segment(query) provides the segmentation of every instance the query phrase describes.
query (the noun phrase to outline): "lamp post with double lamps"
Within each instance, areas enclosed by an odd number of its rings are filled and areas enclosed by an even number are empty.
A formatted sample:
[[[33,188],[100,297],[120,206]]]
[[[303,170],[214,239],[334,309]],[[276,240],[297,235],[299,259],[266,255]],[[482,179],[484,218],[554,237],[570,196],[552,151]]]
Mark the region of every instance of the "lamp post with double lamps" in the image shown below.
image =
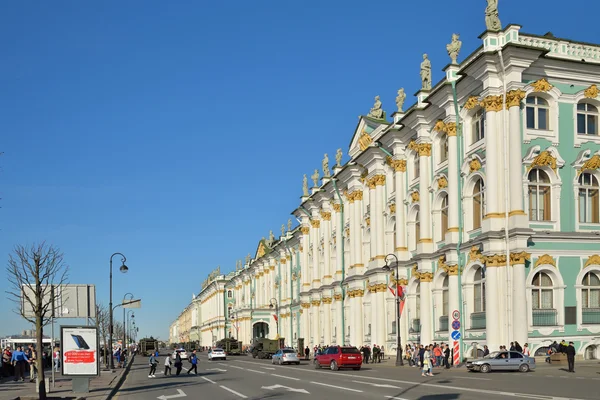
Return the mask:
[[[123,309],[123,345],[122,343],[123,349],[121,350],[125,350],[127,347],[126,335],[127,331],[126,318],[126,311],[127,311],[124,306]],[[129,296],[129,301],[133,301],[134,295],[131,293],[126,293],[123,298],[122,304],[126,304],[127,296]]]
[[[398,284],[399,274],[399,265],[397,256],[394,254],[388,254],[385,258],[386,264],[381,268],[386,271],[390,271],[392,267],[388,263],[388,258],[392,256],[395,260],[395,265],[396,269],[395,274],[395,287],[396,309],[396,359],[395,366],[403,366],[402,353],[401,343],[400,324],[400,309],[401,299],[399,295],[399,288]]]
[[[128,337],[130,342],[132,342],[131,327],[131,322],[135,320],[133,318],[136,316],[132,313],[134,313],[134,310],[131,310],[131,309],[127,311],[127,325],[126,323],[127,328],[127,332],[129,333]]]
[[[109,336],[110,366],[111,370],[114,370],[114,362],[112,348],[113,335],[114,323],[113,319],[112,286],[112,279],[113,275],[112,270],[112,260],[115,255],[121,256],[122,260],[122,264],[119,269],[122,273],[126,273],[128,271],[128,267],[125,265],[126,257],[121,253],[118,252],[111,255],[110,260],[110,281],[109,285],[110,289],[109,300]]]
[[[271,297],[269,307],[271,308],[275,308],[275,313],[276,313],[275,317],[276,323],[276,336],[278,340],[279,338],[279,318],[278,311],[279,313],[278,303],[276,299]]]

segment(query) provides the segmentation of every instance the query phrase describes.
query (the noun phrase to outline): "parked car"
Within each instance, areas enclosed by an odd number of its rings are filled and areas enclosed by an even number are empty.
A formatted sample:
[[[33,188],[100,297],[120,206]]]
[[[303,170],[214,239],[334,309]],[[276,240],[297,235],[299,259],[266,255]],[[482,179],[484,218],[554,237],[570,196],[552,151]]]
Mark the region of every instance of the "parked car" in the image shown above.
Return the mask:
[[[290,364],[295,363],[293,364],[300,365],[300,361],[294,349],[289,349],[281,349],[276,352],[272,357],[272,364],[278,363],[280,365],[288,363]]]
[[[467,361],[466,366],[469,371],[478,371],[485,373],[496,370],[500,371],[513,370],[522,372],[526,372],[535,369],[535,358],[526,356],[519,352],[513,351],[499,351],[491,353],[487,356],[475,360]]]
[[[176,349],[173,353],[172,358],[174,361],[178,352],[182,360],[188,358],[188,356],[185,349],[181,348],[180,349]]]
[[[226,354],[224,350],[220,348],[210,348],[208,351],[208,358],[210,361],[218,359],[222,360],[226,360]]]
[[[355,370],[360,370],[361,368],[363,358],[358,348],[351,346],[331,346],[321,353],[317,354],[313,362],[316,369],[323,367],[328,367],[335,372],[341,368],[352,368]]]

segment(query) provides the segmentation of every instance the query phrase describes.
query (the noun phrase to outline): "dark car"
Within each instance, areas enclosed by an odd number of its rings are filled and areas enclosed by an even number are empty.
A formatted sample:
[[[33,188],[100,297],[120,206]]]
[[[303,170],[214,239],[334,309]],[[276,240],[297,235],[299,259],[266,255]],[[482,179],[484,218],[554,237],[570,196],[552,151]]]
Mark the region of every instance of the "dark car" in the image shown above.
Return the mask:
[[[362,363],[362,356],[360,352],[356,347],[350,346],[330,346],[321,353],[316,355],[314,361],[314,365],[316,369],[324,367],[328,367],[335,372],[341,368],[351,368],[355,370],[360,370]]]

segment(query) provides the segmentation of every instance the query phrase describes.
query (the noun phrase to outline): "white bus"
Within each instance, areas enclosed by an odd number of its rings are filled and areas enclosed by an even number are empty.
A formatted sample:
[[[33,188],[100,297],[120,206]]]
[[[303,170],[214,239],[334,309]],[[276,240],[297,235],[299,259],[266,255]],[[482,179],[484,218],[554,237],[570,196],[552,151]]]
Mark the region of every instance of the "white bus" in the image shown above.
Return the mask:
[[[0,344],[2,349],[9,347],[11,351],[16,349],[19,346],[27,347],[31,344],[36,345],[38,340],[35,338],[15,338],[9,337],[0,339]],[[49,338],[43,338],[43,347],[50,347],[52,344],[52,340]]]

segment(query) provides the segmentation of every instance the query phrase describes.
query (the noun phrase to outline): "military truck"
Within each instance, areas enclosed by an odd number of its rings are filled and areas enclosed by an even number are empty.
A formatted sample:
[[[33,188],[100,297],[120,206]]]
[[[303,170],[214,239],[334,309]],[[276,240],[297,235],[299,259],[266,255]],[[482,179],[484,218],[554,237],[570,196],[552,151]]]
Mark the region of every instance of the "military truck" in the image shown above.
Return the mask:
[[[225,338],[216,342],[215,346],[224,350],[227,355],[241,355],[242,343],[238,341],[233,338]]]
[[[159,350],[158,341],[151,337],[149,338],[145,338],[140,340],[139,343],[139,349],[142,355],[147,356]]]
[[[258,358],[265,359],[270,358],[278,351],[279,347],[279,340],[272,340],[264,338],[253,338],[250,351],[253,357],[254,358]]]

